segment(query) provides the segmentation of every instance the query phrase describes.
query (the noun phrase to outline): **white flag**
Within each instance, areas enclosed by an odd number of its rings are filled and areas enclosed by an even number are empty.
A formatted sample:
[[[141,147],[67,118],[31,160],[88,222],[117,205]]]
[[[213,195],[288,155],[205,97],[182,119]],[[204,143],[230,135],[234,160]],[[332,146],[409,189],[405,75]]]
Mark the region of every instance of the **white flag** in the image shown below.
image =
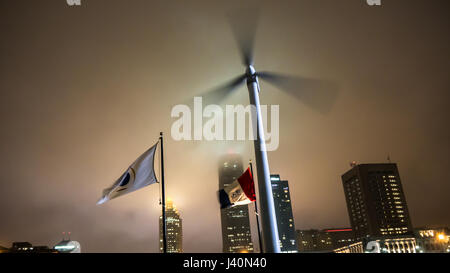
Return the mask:
[[[139,157],[127,170],[112,186],[108,188],[103,190],[103,194],[101,199],[96,204],[102,204],[109,200],[123,195],[132,192],[141,188],[157,182],[157,179],[154,170],[154,157],[157,146],[156,144],[148,150]]]

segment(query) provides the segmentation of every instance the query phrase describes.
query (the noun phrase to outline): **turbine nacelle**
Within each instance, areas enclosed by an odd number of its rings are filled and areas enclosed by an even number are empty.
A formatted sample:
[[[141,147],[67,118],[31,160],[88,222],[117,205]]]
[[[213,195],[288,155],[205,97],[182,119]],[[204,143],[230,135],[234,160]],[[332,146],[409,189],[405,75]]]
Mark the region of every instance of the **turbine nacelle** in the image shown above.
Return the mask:
[[[258,93],[260,91],[258,79],[258,76],[254,67],[252,66],[254,65],[248,65],[247,69],[246,70],[245,76],[247,84],[248,85],[254,83],[256,83],[258,88]]]
[[[256,71],[254,67],[252,66],[254,65],[248,65],[246,71],[246,75],[248,76],[252,76],[256,74]]]

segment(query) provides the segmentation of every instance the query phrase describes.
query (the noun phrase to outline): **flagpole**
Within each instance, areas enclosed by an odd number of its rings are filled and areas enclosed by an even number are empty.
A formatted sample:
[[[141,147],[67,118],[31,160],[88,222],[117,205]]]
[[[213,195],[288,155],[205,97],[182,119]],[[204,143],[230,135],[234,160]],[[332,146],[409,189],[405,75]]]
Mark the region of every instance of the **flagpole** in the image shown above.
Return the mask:
[[[165,192],[164,171],[164,167],[163,146],[163,132],[160,132],[161,155],[161,178],[162,198],[162,224],[163,244],[163,253],[167,253],[167,248],[166,229],[166,218],[165,201],[166,203],[165,196]]]
[[[257,224],[258,236],[259,243],[260,253],[263,253],[263,249],[262,245],[260,229],[259,221],[259,217],[257,203],[258,200],[255,200],[254,205],[254,209],[256,217]],[[250,170],[252,175],[252,179],[254,180],[253,175],[253,171],[251,159],[249,162],[250,166]]]

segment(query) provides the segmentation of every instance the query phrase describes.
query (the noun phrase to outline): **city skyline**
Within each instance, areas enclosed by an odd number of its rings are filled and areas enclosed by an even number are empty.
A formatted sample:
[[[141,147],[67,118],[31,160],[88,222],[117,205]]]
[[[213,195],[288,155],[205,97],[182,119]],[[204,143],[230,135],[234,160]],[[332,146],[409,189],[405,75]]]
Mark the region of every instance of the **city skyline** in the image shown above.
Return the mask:
[[[95,205],[101,191],[121,175],[133,160],[152,145],[162,131],[169,137],[172,121],[170,111],[173,105],[192,100],[194,96],[220,84],[242,70],[236,45],[226,19],[229,12],[242,7],[241,2],[181,1],[137,1],[131,2],[85,1],[78,7],[68,7],[64,0],[33,3],[26,1],[1,2],[0,23],[5,27],[3,36],[6,42],[0,45],[0,120],[3,129],[0,138],[0,216],[0,245],[5,247],[16,241],[28,241],[40,246],[60,241],[59,235],[62,230],[71,231],[83,247],[83,252],[159,252],[158,220],[161,212],[158,185],[152,185],[101,206]],[[448,151],[450,147],[448,75],[449,43],[448,1],[384,1],[382,7],[371,7],[362,1],[287,1],[282,4],[267,1],[262,4],[258,31],[257,66],[309,77],[330,79],[339,86],[339,95],[328,116],[317,113],[268,84],[261,83],[261,103],[280,105],[280,142],[278,150],[268,153],[271,174],[280,174],[289,184],[296,230],[348,227],[350,223],[340,176],[349,169],[349,162],[366,163],[385,163],[388,155],[398,166],[413,226],[450,226],[450,214],[445,208],[450,207],[450,180]],[[183,252],[222,252],[220,209],[217,199],[217,160],[225,153],[239,153],[245,162],[254,159],[253,143],[249,141],[212,142],[184,141],[178,142],[167,136],[165,140],[165,167],[167,192],[183,210]],[[232,105],[248,101],[247,90],[241,88],[226,101]],[[257,246],[255,217],[250,217],[253,242]]]
[[[449,241],[450,237],[449,227],[412,227],[399,173],[395,163],[373,164],[358,164],[351,162],[351,169],[342,175],[342,179],[352,228],[335,228],[319,230],[315,229],[299,230],[294,227],[288,181],[281,179],[279,173],[270,175],[277,215],[277,223],[280,239],[281,252],[297,252],[324,253],[328,252],[345,253],[361,253],[374,251],[384,253],[446,253],[450,251]],[[230,209],[221,209],[222,217],[222,235],[223,253],[244,253],[253,252],[253,244],[251,236],[243,235],[250,232],[248,205],[238,205]],[[183,253],[182,220],[173,200],[169,197],[166,204],[167,238],[167,253]],[[13,242],[11,248],[0,246],[0,253],[17,253],[21,252],[40,253],[80,253],[80,243],[70,240],[70,231],[67,240],[63,231],[63,239],[53,249],[46,246],[34,246],[28,242]],[[227,187],[229,182],[236,179],[242,172],[242,160],[238,154],[231,154],[222,157],[219,163],[219,188]],[[162,241],[162,216],[159,216],[159,238],[160,252],[163,252]],[[354,221],[356,214],[361,214],[364,221]],[[354,203],[363,210],[355,210]],[[373,248],[369,244],[375,243],[379,244]],[[248,218],[244,221],[232,218]],[[398,218],[400,220],[391,219],[391,216]],[[393,204],[402,206],[391,205],[391,196]]]

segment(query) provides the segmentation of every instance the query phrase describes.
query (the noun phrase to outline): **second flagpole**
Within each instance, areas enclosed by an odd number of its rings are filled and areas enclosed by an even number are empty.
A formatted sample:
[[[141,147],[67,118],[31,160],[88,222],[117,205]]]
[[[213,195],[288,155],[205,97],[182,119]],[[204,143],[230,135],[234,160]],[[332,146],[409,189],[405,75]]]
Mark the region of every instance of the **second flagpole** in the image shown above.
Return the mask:
[[[256,219],[257,223],[257,227],[259,243],[260,253],[263,253],[262,241],[261,240],[261,235],[259,221],[259,216],[257,204],[258,200],[255,200],[254,204]],[[254,180],[252,164],[252,163],[251,159],[249,162],[251,175],[252,175],[252,179]]]
[[[165,193],[164,172],[164,167],[163,146],[163,134],[164,133],[160,132],[161,156],[161,185],[162,191],[161,189],[162,195],[162,225],[163,245],[163,253],[167,253],[167,248],[166,229],[166,207],[165,203],[166,203],[165,197]]]

